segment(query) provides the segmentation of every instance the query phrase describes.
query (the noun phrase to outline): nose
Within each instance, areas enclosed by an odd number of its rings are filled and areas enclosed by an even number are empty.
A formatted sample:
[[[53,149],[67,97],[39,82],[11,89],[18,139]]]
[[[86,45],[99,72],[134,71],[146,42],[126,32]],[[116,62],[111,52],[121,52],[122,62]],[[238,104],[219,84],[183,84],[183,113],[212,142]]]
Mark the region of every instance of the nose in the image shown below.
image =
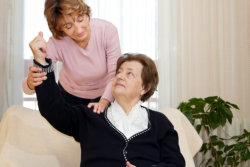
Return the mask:
[[[75,24],[75,33],[77,34],[81,33],[81,25],[79,24]]]
[[[124,74],[121,72],[117,74],[117,78],[120,80],[122,80],[124,78]]]

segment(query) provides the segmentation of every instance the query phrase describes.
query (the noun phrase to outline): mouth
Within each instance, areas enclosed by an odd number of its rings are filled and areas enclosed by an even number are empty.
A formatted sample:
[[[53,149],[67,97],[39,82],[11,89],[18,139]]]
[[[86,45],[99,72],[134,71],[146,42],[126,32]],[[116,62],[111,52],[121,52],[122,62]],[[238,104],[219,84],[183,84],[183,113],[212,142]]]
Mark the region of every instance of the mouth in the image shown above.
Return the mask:
[[[79,34],[76,36],[80,37],[84,36],[85,33],[83,32]]]
[[[124,85],[120,83],[116,83],[115,86],[124,87],[126,87]]]

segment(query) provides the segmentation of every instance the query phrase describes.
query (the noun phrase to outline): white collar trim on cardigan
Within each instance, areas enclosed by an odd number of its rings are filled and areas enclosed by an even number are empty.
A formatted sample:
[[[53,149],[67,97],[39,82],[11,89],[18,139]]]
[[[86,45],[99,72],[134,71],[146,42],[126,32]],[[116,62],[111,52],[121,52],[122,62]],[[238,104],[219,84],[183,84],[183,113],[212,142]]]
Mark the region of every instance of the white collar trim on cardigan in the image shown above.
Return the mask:
[[[128,140],[131,136],[132,136],[148,128],[148,113],[145,108],[141,107],[142,102],[140,101],[132,108],[128,115],[126,115],[126,114],[122,108],[117,102],[118,101],[114,101],[108,109],[107,116],[107,117],[112,124],[121,132],[125,135]]]

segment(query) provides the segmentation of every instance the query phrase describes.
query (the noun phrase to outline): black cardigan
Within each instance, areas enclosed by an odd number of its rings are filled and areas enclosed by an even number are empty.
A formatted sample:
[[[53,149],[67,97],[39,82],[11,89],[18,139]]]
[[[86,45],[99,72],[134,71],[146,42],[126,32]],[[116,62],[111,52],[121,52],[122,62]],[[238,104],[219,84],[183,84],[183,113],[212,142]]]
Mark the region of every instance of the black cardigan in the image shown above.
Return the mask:
[[[134,135],[128,139],[118,130],[115,128],[107,118],[107,110],[103,113],[99,115],[92,112],[92,110],[83,105],[73,106],[68,105],[63,99],[60,94],[55,79],[54,73],[51,69],[51,64],[44,69],[44,71],[50,70],[47,74],[48,79],[44,81],[41,85],[35,88],[37,95],[39,109],[43,117],[45,117],[51,125],[61,132],[74,137],[78,141],[80,142],[81,148],[81,167],[119,167],[126,166],[126,160],[137,167],[184,167],[185,163],[184,159],[180,151],[178,143],[178,136],[169,120],[161,113],[147,109],[149,117],[149,124],[148,129]]]

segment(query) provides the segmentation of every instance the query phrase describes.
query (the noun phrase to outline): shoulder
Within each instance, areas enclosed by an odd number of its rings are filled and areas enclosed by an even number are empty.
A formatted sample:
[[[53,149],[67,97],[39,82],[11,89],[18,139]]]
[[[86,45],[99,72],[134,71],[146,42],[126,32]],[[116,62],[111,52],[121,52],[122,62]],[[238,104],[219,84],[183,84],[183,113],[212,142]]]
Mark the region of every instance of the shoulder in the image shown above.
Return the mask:
[[[54,37],[50,37],[47,43],[48,54],[54,54],[48,57],[55,57],[55,54],[60,54],[66,49],[68,50],[69,48],[73,48],[77,46],[78,45],[75,45],[73,40],[70,37],[67,36],[63,37],[59,38],[61,39],[55,39]]]
[[[158,111],[152,110],[148,108],[145,107],[148,111],[150,115],[150,117],[152,117],[154,119],[167,119],[167,117],[165,116],[166,115]]]
[[[106,20],[97,18],[92,18],[90,21],[90,26],[99,27],[115,27],[112,23]]]
[[[90,21],[90,26],[93,31],[94,28],[95,32],[97,30],[106,32],[104,31],[117,31],[117,29],[111,22],[101,19],[96,18],[92,18]]]
[[[156,126],[163,127],[163,125],[169,127],[173,127],[172,123],[170,121],[166,116],[166,115],[160,112],[156,111],[146,108],[147,109],[149,114],[149,118],[152,124],[155,124]]]
[[[99,114],[98,114],[94,112],[93,111],[93,107],[90,108],[86,105],[81,105],[83,104],[74,106],[75,107],[77,108],[77,106],[80,108],[81,114],[82,115],[83,115],[87,118],[85,119],[89,119],[93,121],[99,121],[97,120],[101,119],[103,120],[105,115],[104,112]]]
[[[70,38],[67,36],[63,37],[59,38],[61,39],[55,39],[54,37],[50,37],[47,44],[50,45],[61,45],[67,43],[68,43]]]

